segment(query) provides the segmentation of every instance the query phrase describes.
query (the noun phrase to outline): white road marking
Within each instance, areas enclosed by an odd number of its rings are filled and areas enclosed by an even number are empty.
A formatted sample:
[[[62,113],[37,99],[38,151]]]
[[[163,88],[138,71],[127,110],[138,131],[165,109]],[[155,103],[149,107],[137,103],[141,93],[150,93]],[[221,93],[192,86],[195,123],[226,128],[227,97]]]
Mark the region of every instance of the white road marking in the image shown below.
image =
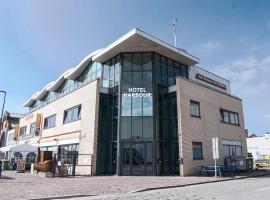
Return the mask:
[[[267,188],[262,188],[255,191],[258,192],[265,190],[270,189],[270,187],[265,187]]]

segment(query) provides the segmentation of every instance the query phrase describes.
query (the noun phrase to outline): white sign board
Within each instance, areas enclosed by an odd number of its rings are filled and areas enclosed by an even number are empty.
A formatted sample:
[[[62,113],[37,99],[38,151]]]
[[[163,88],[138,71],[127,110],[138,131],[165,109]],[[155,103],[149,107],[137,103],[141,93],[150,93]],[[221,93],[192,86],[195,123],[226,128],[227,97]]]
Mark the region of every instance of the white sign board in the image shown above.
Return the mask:
[[[218,138],[214,137],[213,139],[212,137],[212,147],[213,155],[213,159],[219,159],[219,155],[218,142]]]

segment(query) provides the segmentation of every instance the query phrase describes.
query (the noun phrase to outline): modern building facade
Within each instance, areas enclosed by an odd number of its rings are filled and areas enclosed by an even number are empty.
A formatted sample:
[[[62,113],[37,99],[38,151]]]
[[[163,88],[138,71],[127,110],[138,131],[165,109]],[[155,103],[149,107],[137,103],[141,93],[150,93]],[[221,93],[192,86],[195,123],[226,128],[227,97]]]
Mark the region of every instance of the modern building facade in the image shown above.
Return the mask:
[[[105,48],[96,51],[89,55],[77,66],[63,73],[57,80],[50,83],[34,95],[23,105],[30,108],[30,113],[20,120],[20,140],[24,141],[29,137],[36,140],[41,151],[48,150],[65,153],[74,152],[78,154],[78,164],[77,173],[84,174],[153,175],[176,175],[185,176],[194,174],[198,165],[213,163],[212,154],[212,137],[219,137],[220,158],[217,163],[223,164],[224,157],[235,156],[241,157],[247,155],[245,130],[241,98],[231,95],[229,81],[196,66],[200,60],[183,50],[176,48],[138,29],[134,29]]]

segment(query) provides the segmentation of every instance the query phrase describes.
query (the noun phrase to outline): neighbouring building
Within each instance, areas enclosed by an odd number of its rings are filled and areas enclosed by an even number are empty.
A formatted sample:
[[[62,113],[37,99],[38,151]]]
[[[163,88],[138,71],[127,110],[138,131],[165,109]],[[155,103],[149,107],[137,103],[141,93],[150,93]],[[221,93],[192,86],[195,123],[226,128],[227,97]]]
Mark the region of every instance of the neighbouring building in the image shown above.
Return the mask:
[[[16,146],[16,142],[14,139],[14,133],[16,125],[20,124],[19,123],[20,117],[21,119],[24,115],[22,114],[10,112],[6,111],[3,116],[3,119],[1,123],[2,125],[2,127],[0,131],[0,154],[1,154],[0,158],[4,159],[8,159],[9,158],[9,154],[10,148]]]
[[[252,153],[254,161],[255,160],[261,160],[265,159],[266,155],[268,157],[270,157],[270,133],[267,133],[263,135],[265,136],[256,136],[255,134],[251,135],[253,137],[248,137],[247,140],[247,147],[248,153]]]
[[[213,164],[212,153],[212,137],[219,137],[220,158],[217,163],[223,164],[225,157],[234,156],[243,157],[247,155],[245,126],[241,99],[231,94],[229,81],[197,66],[199,59],[193,56],[186,51],[170,45],[138,29],[134,29],[104,48],[91,53],[75,67],[66,71],[56,80],[48,84],[40,91],[34,94],[23,106],[30,108],[30,113],[20,119],[20,134],[16,137],[18,143],[27,143],[39,147],[41,151],[53,151],[65,156],[65,154],[74,153],[78,155],[78,166],[75,171],[80,174],[154,175],[176,175],[185,176],[194,174],[198,165]]]

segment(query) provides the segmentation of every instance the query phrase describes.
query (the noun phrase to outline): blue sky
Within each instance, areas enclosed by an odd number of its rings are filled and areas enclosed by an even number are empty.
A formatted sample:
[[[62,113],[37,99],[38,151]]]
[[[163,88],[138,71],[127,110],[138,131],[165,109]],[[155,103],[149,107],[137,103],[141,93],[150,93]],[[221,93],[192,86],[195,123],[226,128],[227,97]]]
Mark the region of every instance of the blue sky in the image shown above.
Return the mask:
[[[270,130],[270,34],[270,1],[254,1],[238,0],[216,1],[196,0],[155,1],[145,0],[137,1],[117,0],[113,1],[91,0],[62,0],[30,1],[0,0],[0,89],[8,91],[7,97],[6,110],[25,113],[26,109],[21,106],[33,93],[43,88],[46,84],[55,79],[66,70],[77,65],[84,57],[93,51],[109,44],[133,28],[137,27],[169,43],[173,43],[173,36],[168,22],[174,17],[178,17],[177,37],[178,47],[187,49],[193,55],[200,58],[200,66],[231,80],[232,93],[243,99],[246,128],[252,133],[262,134]]]

